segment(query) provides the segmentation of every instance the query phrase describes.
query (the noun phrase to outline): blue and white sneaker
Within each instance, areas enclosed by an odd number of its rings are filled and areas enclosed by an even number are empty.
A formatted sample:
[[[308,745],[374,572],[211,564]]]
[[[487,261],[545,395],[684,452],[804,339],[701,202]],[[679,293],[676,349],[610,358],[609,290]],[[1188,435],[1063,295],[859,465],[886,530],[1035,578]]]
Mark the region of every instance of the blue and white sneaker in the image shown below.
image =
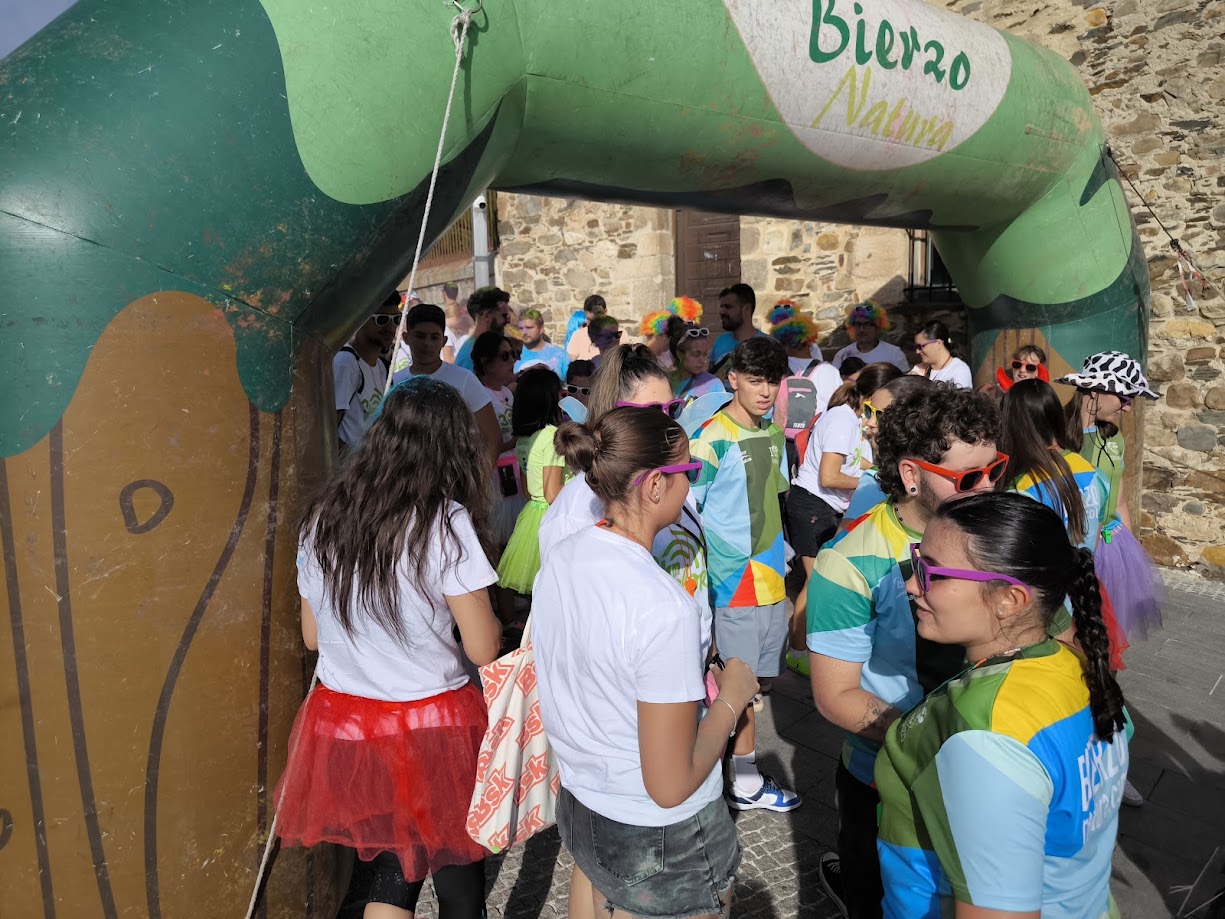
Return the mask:
[[[737,794],[733,783],[727,794],[728,803],[732,808],[744,811],[756,809],[765,809],[780,813],[792,811],[801,805],[803,799],[795,792],[782,788],[771,776],[763,774],[763,785],[757,793],[748,798]]]

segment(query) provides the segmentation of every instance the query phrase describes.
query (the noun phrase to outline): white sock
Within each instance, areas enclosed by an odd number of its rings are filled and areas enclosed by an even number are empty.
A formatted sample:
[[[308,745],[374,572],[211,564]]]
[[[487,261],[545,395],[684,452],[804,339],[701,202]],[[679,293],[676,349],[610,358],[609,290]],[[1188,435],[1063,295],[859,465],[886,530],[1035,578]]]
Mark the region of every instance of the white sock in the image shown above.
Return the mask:
[[[742,796],[753,796],[762,788],[763,780],[755,761],[755,751],[743,755],[733,754],[733,789]]]

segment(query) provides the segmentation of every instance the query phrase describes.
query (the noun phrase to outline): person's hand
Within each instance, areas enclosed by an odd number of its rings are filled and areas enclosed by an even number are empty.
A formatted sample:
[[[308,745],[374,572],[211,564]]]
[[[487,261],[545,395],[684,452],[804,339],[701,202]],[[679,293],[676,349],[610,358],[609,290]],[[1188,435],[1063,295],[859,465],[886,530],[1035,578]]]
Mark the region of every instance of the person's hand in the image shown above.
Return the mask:
[[[866,471],[871,470],[874,466],[874,461],[866,457],[861,457],[860,464],[861,470]]]
[[[719,696],[729,701],[738,713],[744,709],[758,691],[759,687],[757,678],[747,664],[738,659],[733,658],[725,660],[723,669],[714,666],[711,671],[719,690]]]
[[[925,363],[918,363],[909,370],[909,375],[928,376],[929,372],[929,369]]]

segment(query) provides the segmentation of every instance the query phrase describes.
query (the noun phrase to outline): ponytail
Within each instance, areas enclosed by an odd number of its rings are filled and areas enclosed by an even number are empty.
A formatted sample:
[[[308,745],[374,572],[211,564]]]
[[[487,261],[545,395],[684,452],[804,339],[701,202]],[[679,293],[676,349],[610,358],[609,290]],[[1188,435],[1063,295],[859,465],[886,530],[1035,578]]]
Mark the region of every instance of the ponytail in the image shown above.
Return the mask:
[[[570,468],[585,473],[589,473],[597,448],[597,441],[592,431],[585,425],[571,421],[566,421],[559,425],[554,437],[554,449],[563,457]]]
[[[1087,548],[1076,548],[1074,573],[1068,589],[1078,639],[1085,656],[1084,677],[1089,692],[1091,712],[1097,737],[1111,743],[1114,734],[1124,729],[1123,694],[1110,669],[1110,642],[1102,612],[1102,597],[1092,554]]]
[[[605,353],[591,381],[591,391],[588,401],[587,423],[593,430],[603,417],[617,407],[616,402],[624,400],[648,379],[657,378],[667,382],[668,375],[649,348],[641,344],[623,344]]]
[[[847,381],[837,388],[831,395],[826,410],[845,405],[858,413],[861,402],[861,397],[856,385],[856,381]]]

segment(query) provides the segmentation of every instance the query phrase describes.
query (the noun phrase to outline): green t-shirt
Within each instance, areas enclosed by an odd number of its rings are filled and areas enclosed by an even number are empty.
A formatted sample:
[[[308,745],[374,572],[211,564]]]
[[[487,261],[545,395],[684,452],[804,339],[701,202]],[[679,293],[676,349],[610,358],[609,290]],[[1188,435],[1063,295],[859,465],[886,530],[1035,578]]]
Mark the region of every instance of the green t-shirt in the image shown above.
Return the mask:
[[[527,437],[519,437],[516,446],[516,453],[526,481],[528,497],[534,500],[544,500],[543,475],[545,467],[563,467],[563,484],[573,476],[563,459],[554,448],[554,436],[557,430],[556,426],[550,425]]]
[[[1102,514],[1102,526],[1108,529],[1117,517],[1117,510],[1122,481],[1122,474],[1125,467],[1124,454],[1125,443],[1121,432],[1117,432],[1112,438],[1103,438],[1099,430],[1095,427],[1083,430],[1083,443],[1080,454],[1091,463],[1108,483],[1109,491]]]

